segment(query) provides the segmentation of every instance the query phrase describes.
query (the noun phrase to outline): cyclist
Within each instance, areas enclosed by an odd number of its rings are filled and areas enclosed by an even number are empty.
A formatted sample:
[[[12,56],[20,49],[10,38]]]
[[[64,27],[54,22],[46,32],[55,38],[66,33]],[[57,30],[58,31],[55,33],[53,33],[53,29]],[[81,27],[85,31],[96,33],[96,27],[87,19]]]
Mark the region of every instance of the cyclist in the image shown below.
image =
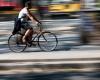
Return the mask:
[[[29,18],[31,20],[33,24],[37,24],[40,23],[41,25],[41,22],[33,15],[32,14],[32,13],[28,10],[32,8],[31,2],[29,1],[25,3],[25,7],[22,9],[21,10],[19,13],[18,18],[19,20],[20,18],[21,24],[21,28],[25,29],[25,33],[23,37],[22,36],[22,41],[25,42],[27,42],[27,38],[31,40],[33,32],[33,28],[27,24],[26,24]]]

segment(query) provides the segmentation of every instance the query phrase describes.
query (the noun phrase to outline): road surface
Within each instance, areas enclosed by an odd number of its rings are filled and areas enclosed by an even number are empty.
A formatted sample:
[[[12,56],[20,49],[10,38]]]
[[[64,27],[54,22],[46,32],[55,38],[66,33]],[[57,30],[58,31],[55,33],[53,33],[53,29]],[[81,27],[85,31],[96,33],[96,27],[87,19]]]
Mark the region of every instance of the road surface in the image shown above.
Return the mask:
[[[61,20],[56,21],[52,21],[48,20],[50,21],[45,21],[45,28],[43,29],[47,30],[52,31],[56,33],[59,41],[59,43],[56,49],[57,50],[55,50],[51,52],[46,52],[42,51],[37,47],[28,48],[24,51],[26,52],[19,53],[15,53],[10,51],[7,44],[8,37],[9,37],[13,28],[13,21],[4,22],[0,22],[0,80],[100,80],[100,46],[98,45],[80,45],[79,37],[79,33],[76,29],[79,24],[79,22],[70,20],[65,20],[59,21]]]

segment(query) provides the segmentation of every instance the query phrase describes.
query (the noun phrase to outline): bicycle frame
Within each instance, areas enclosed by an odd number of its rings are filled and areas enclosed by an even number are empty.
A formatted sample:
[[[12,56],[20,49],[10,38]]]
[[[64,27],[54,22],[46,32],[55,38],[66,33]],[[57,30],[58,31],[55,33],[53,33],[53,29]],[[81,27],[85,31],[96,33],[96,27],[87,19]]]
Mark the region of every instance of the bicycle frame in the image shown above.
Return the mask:
[[[33,33],[31,42],[39,41],[38,40],[39,37],[43,32],[39,25],[36,26],[40,28],[38,32],[38,30],[33,30]],[[33,36],[34,36],[34,37],[33,38]]]
[[[36,33],[32,35],[34,35],[34,38],[33,36],[31,41],[34,42],[36,38],[37,40],[38,38],[40,35],[41,34]]]
[[[30,41],[35,42],[35,38],[37,41],[39,37],[41,34],[45,40],[46,40],[43,34],[42,33],[44,32],[38,32],[40,33],[36,32],[38,33],[32,34],[36,36],[32,37],[32,40]],[[46,32],[46,31],[45,30],[45,32]]]

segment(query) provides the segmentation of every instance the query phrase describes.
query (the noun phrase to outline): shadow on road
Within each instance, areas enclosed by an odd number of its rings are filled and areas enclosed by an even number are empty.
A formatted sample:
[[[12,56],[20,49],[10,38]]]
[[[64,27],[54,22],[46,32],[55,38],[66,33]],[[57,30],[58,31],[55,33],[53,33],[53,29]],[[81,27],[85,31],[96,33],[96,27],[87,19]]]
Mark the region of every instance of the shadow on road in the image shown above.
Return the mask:
[[[92,72],[69,72],[63,71],[65,72],[55,72],[45,73],[47,72],[42,73],[38,73],[30,72],[31,73],[17,74],[19,73],[15,74],[1,75],[0,74],[0,79],[3,80],[100,80],[100,72],[94,72],[96,71]]]

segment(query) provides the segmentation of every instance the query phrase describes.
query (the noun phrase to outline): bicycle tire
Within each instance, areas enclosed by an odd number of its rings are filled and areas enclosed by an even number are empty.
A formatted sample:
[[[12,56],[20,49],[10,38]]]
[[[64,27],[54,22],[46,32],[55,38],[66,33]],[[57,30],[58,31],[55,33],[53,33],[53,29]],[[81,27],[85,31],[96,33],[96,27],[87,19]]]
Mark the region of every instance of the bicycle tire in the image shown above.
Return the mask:
[[[52,51],[57,47],[58,41],[58,40],[55,34],[50,32],[42,32],[38,38],[38,44],[40,48],[41,49],[45,51]]]
[[[23,36],[20,34],[16,34],[14,35],[10,35],[10,37],[8,39],[8,45],[10,50],[14,52],[18,52],[16,53],[21,52],[22,52],[26,49],[27,45],[28,44],[24,44],[21,42],[19,42],[19,38],[18,40],[19,36]]]

